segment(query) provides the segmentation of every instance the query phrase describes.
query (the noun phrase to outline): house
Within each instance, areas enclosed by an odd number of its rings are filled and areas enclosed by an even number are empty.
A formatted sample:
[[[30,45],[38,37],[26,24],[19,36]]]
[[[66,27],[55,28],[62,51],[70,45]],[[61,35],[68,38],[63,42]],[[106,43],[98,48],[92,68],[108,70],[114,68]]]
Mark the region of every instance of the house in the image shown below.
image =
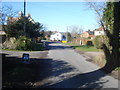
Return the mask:
[[[12,24],[10,23],[15,22],[19,20],[19,17],[10,17],[9,15],[7,22],[7,24]]]
[[[66,40],[66,36],[62,33],[58,32],[53,33],[50,37],[50,40],[53,41],[59,41]]]
[[[1,30],[0,31],[0,35],[6,35],[5,31]]]
[[[10,17],[9,15],[8,19],[7,24],[12,24],[10,23],[18,21],[23,14],[22,12],[23,11],[19,12],[18,17]],[[28,12],[28,16],[26,16],[29,20],[30,21],[33,23],[34,23],[36,22],[32,19],[30,14]]]
[[[76,39],[76,43],[79,43],[81,45],[87,45],[88,43],[92,43],[93,38],[96,36],[101,35],[105,35],[105,31],[104,31],[103,27],[99,27],[99,28],[92,31],[89,30],[85,32],[80,35],[80,36],[81,37]]]
[[[2,35],[6,35],[5,31],[3,30],[3,26],[5,27],[7,25],[1,25],[0,25],[0,37]]]
[[[85,32],[81,34],[79,39],[78,38],[77,43],[79,41],[79,44],[81,45],[85,45],[89,42],[87,41],[92,41],[92,40],[94,36],[94,35],[93,31],[88,30],[88,31]]]
[[[94,30],[94,36],[103,35],[105,35],[105,31],[104,31],[103,27],[99,27],[99,28]]]
[[[7,35],[6,34],[4,30],[2,30],[2,26],[0,24],[0,48],[4,47],[3,46],[3,42],[5,41],[5,37],[3,37]]]
[[[93,35],[94,37],[93,31],[92,31],[89,30],[85,32],[80,35],[81,38],[87,38],[92,39]]]

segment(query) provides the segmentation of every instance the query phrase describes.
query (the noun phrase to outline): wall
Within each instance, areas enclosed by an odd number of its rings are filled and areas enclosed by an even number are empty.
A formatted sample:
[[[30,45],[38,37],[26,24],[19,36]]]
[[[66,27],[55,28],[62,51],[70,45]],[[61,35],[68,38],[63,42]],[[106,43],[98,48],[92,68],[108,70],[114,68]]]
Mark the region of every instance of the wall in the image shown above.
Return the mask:
[[[95,36],[100,35],[105,35],[104,31],[94,31],[94,34]]]
[[[81,37],[86,38],[90,37],[88,36],[90,35],[86,32],[84,32],[81,36]]]

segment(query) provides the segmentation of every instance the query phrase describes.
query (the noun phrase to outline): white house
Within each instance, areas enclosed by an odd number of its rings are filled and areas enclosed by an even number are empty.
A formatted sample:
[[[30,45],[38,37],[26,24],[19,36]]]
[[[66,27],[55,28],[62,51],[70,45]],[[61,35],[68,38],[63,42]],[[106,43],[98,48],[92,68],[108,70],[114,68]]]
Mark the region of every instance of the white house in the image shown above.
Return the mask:
[[[50,40],[55,41],[60,41],[67,38],[64,36],[66,35],[62,35],[62,33],[58,32],[56,33],[55,33],[50,36]]]
[[[0,35],[6,35],[5,31],[1,30],[0,31]]]
[[[101,27],[99,28],[94,30],[94,35],[96,36],[101,35],[105,35],[105,33],[103,27]]]

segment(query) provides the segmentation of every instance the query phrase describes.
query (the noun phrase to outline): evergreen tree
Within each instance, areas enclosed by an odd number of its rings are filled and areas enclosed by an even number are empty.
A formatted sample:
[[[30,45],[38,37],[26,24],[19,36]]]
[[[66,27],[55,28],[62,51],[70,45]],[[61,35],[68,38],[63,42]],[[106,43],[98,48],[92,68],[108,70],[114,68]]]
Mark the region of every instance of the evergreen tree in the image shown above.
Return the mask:
[[[104,24],[106,28],[106,34],[108,38],[108,43],[104,43],[104,45],[103,46],[106,57],[107,62],[106,63],[106,64],[103,69],[104,70],[108,72],[109,73],[117,67],[120,66],[120,42],[119,38],[120,36],[120,2],[107,2],[106,9],[105,7],[103,18]]]
[[[24,17],[22,14],[20,18],[19,19],[19,20],[16,21],[11,23],[12,24],[7,25],[6,33],[7,33],[9,37],[14,37],[19,38],[20,36],[24,36],[24,35],[30,38],[35,38],[40,36],[40,33],[43,29],[43,25],[37,22],[32,23],[34,22],[30,21],[28,17]],[[25,23],[25,31],[24,28],[24,21]]]

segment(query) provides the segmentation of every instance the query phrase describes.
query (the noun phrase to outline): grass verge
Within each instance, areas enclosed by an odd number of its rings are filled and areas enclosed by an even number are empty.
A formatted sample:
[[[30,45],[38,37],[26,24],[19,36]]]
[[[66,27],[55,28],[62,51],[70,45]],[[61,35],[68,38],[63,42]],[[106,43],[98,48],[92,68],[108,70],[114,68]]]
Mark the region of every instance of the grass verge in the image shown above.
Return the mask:
[[[77,49],[81,51],[90,52],[98,52],[99,50],[92,46],[72,46],[72,48]]]
[[[89,46],[85,45],[86,46],[80,46],[79,44],[73,43],[67,43],[64,45],[69,45],[74,49],[81,50],[79,51],[92,52],[96,52],[101,51],[93,46]]]

